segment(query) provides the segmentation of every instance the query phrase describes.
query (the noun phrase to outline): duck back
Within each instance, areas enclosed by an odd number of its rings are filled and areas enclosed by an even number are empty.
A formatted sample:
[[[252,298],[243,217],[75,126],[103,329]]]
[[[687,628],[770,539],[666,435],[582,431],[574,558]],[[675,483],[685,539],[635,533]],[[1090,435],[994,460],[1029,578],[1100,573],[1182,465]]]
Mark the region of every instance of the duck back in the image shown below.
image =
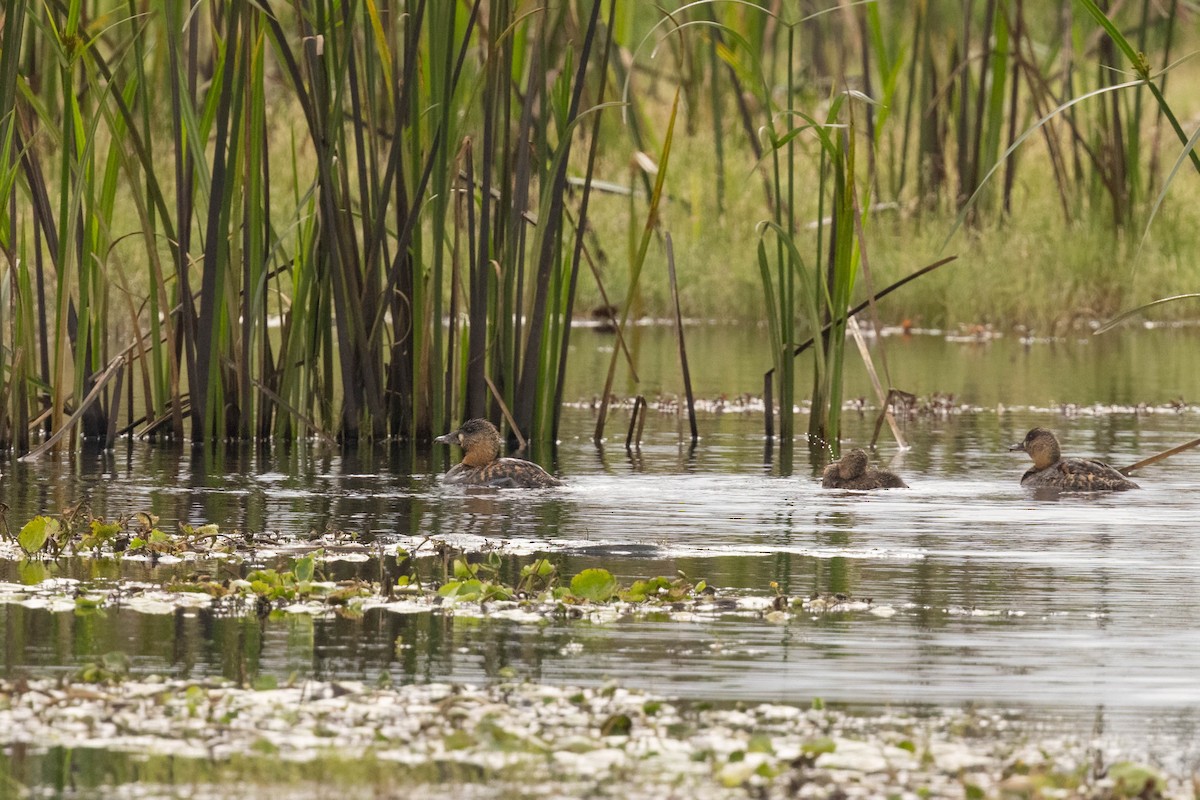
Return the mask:
[[[889,471],[873,468],[869,468],[864,472],[852,478],[847,479],[840,476],[835,465],[830,465],[824,470],[822,484],[823,488],[845,489],[852,490],[867,490],[901,488],[910,488],[898,475]]]
[[[561,486],[562,482],[548,473],[535,463],[516,458],[500,458],[475,468],[461,463],[451,468],[446,474],[444,480],[448,484],[505,488],[545,488]]]
[[[1096,491],[1117,491],[1140,488],[1138,485],[1107,464],[1092,459],[1063,458],[1043,470],[1031,469],[1024,474],[1021,481],[1022,485],[1035,488],[1049,488],[1065,491],[1091,492]]]

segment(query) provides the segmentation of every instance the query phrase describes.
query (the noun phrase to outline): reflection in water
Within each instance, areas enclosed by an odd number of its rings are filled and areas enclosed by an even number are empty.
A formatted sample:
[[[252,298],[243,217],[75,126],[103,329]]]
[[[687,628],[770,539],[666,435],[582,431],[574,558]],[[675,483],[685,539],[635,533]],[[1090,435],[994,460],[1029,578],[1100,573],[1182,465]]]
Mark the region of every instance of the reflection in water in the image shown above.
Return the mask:
[[[686,620],[637,617],[610,624],[550,620],[536,625],[372,611],[358,619],[273,615],[270,619],[184,610],[161,617],[111,609],[91,617],[0,605],[6,674],[75,665],[115,649],[133,654],[135,669],[187,676],[218,674],[241,681],[263,674],[406,680],[487,680],[506,667],[529,679],[591,684],[610,678],[682,695],[775,700],[818,695],[830,701],[957,703],[982,700],[1088,709],[1100,700],[1119,710],[1200,701],[1189,667],[1200,658],[1200,642],[1192,635],[1200,616],[1187,601],[1200,581],[1191,532],[1199,506],[1186,481],[1200,457],[1182,453],[1172,467],[1146,474],[1136,504],[1121,496],[1063,496],[1043,504],[1017,485],[1022,468],[1000,444],[1030,421],[975,415],[908,426],[915,447],[904,456],[913,490],[869,495],[819,490],[814,479],[721,469],[721,461],[757,464],[758,441],[746,419],[740,436],[731,423],[696,453],[696,472],[683,460],[672,430],[648,432],[642,475],[620,462],[604,462],[588,442],[565,443],[558,456],[571,484],[559,492],[461,491],[442,488],[430,474],[408,472],[413,457],[386,449],[354,455],[244,452],[194,464],[152,449],[96,462],[94,475],[75,462],[26,465],[4,477],[10,520],[29,518],[40,503],[87,501],[98,515],[149,507],[167,527],[182,521],[301,539],[332,525],[381,543],[447,536],[479,542],[529,541],[557,551],[564,574],[604,565],[625,581],[680,571],[731,592],[769,593],[773,581],[784,594],[844,593],[896,609],[890,618],[861,613],[794,617],[784,625],[726,613]],[[1128,421],[1106,453],[1088,420],[1055,420],[1067,436],[1120,463],[1180,438],[1186,418]],[[52,574],[94,581],[165,579],[186,567],[83,559],[51,565]],[[379,563],[329,565],[332,576],[379,579]],[[0,580],[17,580],[15,564],[0,565]]]
[[[1067,450],[1125,464],[1195,436],[1195,414],[1073,416],[1056,413],[977,413],[924,418],[904,424],[912,449],[900,455],[886,444],[876,458],[908,477],[912,490],[869,495],[822,491],[816,483],[823,459],[784,469],[762,437],[760,417],[730,413],[702,418],[700,445],[690,448],[681,419],[651,415],[641,447],[594,446],[590,410],[569,410],[554,465],[568,485],[552,491],[462,491],[439,484],[446,457],[401,445],[342,451],[317,446],[183,450],[137,444],[109,453],[82,453],[6,465],[0,487],[11,528],[40,513],[86,502],[94,514],[111,517],[145,509],[160,517],[160,527],[209,523],[257,537],[299,540],[330,530],[354,532],[362,541],[415,546],[428,537],[448,537],[473,546],[517,540],[555,553],[564,575],[603,565],[624,581],[681,571],[730,593],[785,594],[844,593],[893,608],[896,614],[799,614],[782,623],[726,613],[667,619],[650,614],[604,623],[551,619],[535,624],[373,610],[357,618],[183,610],[156,616],[114,608],[82,615],[0,604],[5,675],[72,669],[111,650],[131,654],[134,670],[190,677],[218,674],[243,683],[267,674],[405,681],[485,681],[508,673],[538,681],[593,685],[610,679],[675,695],[703,698],[846,702],[874,704],[995,702],[1090,715],[1098,703],[1117,715],[1200,704],[1191,668],[1200,660],[1200,613],[1191,599],[1200,587],[1200,562],[1192,534],[1200,503],[1194,488],[1200,451],[1185,452],[1138,475],[1144,490],[1125,496],[1061,496],[1044,503],[1018,485],[1027,460],[1005,448],[1036,424],[1056,429]],[[98,559],[48,564],[49,574],[114,585],[119,580],[163,580],[185,567]],[[942,389],[1009,398],[983,376],[956,376],[957,360],[943,358]],[[1131,383],[1094,378],[1082,400],[1130,400]],[[327,566],[336,576],[375,579],[396,566],[371,562]],[[1043,358],[1011,351],[1007,374],[1030,386],[1047,384],[1021,361]],[[864,444],[874,425],[869,415],[848,414],[846,443]],[[17,581],[17,565],[0,561],[0,581]],[[214,578],[251,566],[209,565]],[[1063,372],[1095,366],[1087,352]],[[1195,395],[1195,386],[1164,390]]]

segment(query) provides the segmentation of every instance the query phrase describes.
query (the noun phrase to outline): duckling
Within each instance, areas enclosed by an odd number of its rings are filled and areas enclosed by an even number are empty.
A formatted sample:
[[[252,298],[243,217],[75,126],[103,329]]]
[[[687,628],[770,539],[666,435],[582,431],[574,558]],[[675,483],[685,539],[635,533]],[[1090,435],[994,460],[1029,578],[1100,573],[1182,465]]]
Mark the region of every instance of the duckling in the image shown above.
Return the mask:
[[[1114,491],[1141,488],[1108,464],[1096,460],[1061,457],[1059,441],[1052,432],[1044,428],[1036,427],[1029,431],[1023,441],[1009,447],[1009,451],[1024,451],[1034,460],[1034,466],[1023,474],[1021,485],[1033,488],[1088,492],[1099,491]]]
[[[502,450],[502,440],[498,431],[492,423],[484,419],[471,419],[463,424],[459,429],[434,439],[435,442],[458,445],[465,452],[462,461],[447,472],[444,479],[447,484],[509,488],[544,488],[562,485],[561,481],[552,476],[535,463],[520,459],[499,457]]]
[[[863,449],[856,448],[843,455],[841,459],[830,464],[824,469],[822,484],[824,488],[867,490],[895,488],[909,488],[899,476],[887,470],[868,467],[868,455]]]

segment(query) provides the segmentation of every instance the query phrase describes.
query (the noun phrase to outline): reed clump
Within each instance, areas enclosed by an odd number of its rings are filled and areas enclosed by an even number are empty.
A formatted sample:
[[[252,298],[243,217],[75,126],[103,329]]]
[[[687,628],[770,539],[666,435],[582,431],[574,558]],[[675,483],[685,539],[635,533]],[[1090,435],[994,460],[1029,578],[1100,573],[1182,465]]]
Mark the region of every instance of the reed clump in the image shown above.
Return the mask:
[[[1013,322],[1105,313],[1195,284],[1195,243],[1186,236],[1195,181],[1174,180],[1200,162],[1185,152],[1192,109],[1172,91],[1198,68],[1180,57],[1195,41],[1183,3],[1131,4],[1111,13],[1096,5],[957,0],[772,8],[723,2],[648,4],[458,0],[136,3],[131,0],[0,1],[0,443],[22,453],[79,436],[111,443],[122,434],[166,439],[427,438],[463,418],[486,416],[536,444],[555,436],[574,317],[618,303],[618,319],[672,311],[663,234],[674,234],[680,308],[686,316],[774,318],[763,368],[791,374],[789,348],[824,326],[812,383],[814,404],[838,407],[845,309],[907,267],[931,263],[950,246],[964,262],[872,312],[946,323],[974,317]],[[1004,282],[995,277],[1014,255],[1040,265]],[[836,439],[836,418],[825,417],[809,431]]]

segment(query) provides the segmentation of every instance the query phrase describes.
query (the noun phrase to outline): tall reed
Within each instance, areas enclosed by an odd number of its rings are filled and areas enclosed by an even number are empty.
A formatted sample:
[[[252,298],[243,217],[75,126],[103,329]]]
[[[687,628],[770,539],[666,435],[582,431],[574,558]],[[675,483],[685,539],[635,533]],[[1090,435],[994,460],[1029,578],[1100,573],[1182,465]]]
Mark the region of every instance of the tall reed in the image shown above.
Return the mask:
[[[758,99],[770,117],[763,129],[768,150],[772,218],[761,224],[757,258],[763,289],[773,366],[767,375],[778,398],[782,468],[790,471],[794,433],[795,379],[794,358],[801,324],[819,341],[814,353],[808,439],[815,445],[838,450],[847,316],[858,270],[858,241],[855,234],[855,195],[870,197],[871,175],[856,168],[857,129],[849,100],[867,97],[842,87],[834,92],[824,119],[818,119],[798,106],[803,95],[795,80],[800,71],[797,38],[800,25],[813,23],[811,19],[776,20],[783,32],[782,65],[776,65],[785,80],[784,102],[778,105],[767,74],[752,84],[763,88]],[[796,172],[801,157],[814,157],[817,163],[817,186],[802,186]],[[804,224],[797,207],[803,194],[816,196],[817,223],[811,226]],[[806,134],[816,141],[815,155],[802,152],[800,144]]]
[[[321,437],[426,439],[466,415],[505,421],[516,439],[545,443],[557,431],[582,263],[594,261],[586,239],[594,175],[635,150],[659,155],[659,175],[636,173],[651,206],[630,230],[635,276],[656,233],[676,110],[649,91],[622,94],[625,127],[610,110],[616,86],[659,84],[685,98],[680,136],[712,136],[716,168],[699,177],[717,212],[732,205],[725,170],[753,160],[761,245],[756,259],[771,323],[770,355],[781,405],[780,429],[790,441],[797,398],[792,354],[806,333],[821,340],[812,380],[811,435],[837,440],[845,309],[855,298],[857,266],[853,208],[889,201],[916,216],[954,214],[976,223],[1010,208],[1029,156],[1018,146],[1038,135],[1064,218],[1072,222],[1105,207],[1114,227],[1135,222],[1185,162],[1200,160],[1165,94],[1169,58],[1183,33],[1175,3],[1043,5],[1016,0],[942,0],[839,4],[669,3],[663,8],[601,0],[369,0],[136,2],[132,0],[0,0],[0,360],[0,439],[22,452],[62,431],[108,442],[116,431],[173,440]],[[1160,121],[1185,145],[1173,167],[1158,156]]]
[[[567,172],[581,124],[602,102],[615,4],[605,25],[600,0],[534,6],[518,3],[317,0],[306,4],[228,1],[139,4],[130,0],[62,1],[36,6],[4,0],[0,73],[0,181],[7,295],[18,313],[3,318],[4,419],[11,439],[24,451],[32,396],[44,407],[50,430],[59,430],[115,354],[133,362],[139,420],[125,428],[148,435],[209,440],[307,436],[428,438],[463,413],[510,419],[527,439],[552,436],[580,257],[572,233],[586,229],[586,203],[570,229]],[[101,437],[115,424],[114,400],[102,392],[81,411],[80,432]],[[132,272],[114,260],[119,247],[128,259],[136,241],[143,267]],[[468,332],[463,347],[443,321],[461,316]],[[114,241],[133,216],[136,239]],[[49,324],[33,325],[39,307],[50,310]],[[457,293],[464,273],[469,293]]]

